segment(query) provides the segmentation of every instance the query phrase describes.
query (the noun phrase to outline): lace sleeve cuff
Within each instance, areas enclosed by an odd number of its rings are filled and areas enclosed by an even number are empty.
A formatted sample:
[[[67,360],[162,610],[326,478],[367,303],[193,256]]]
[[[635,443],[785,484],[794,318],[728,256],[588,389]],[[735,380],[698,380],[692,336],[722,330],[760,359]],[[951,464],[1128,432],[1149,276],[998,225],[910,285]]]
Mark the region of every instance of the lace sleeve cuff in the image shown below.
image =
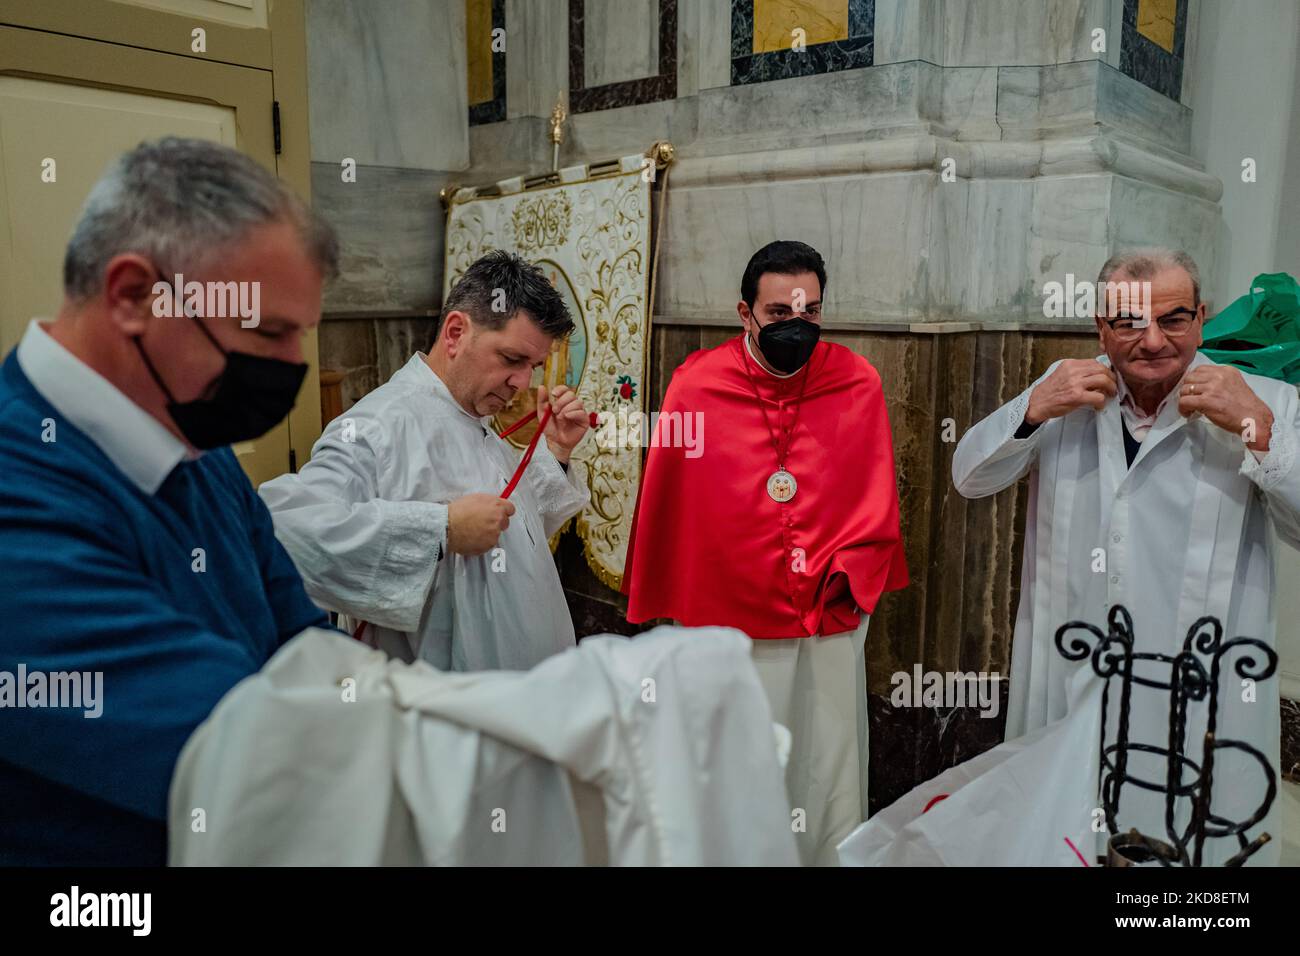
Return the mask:
[[[1263,490],[1268,491],[1280,483],[1290,474],[1295,462],[1297,443],[1294,429],[1284,426],[1279,418],[1274,424],[1270,438],[1269,452],[1261,459],[1257,459],[1248,448],[1244,453],[1240,473],[1248,477]]]

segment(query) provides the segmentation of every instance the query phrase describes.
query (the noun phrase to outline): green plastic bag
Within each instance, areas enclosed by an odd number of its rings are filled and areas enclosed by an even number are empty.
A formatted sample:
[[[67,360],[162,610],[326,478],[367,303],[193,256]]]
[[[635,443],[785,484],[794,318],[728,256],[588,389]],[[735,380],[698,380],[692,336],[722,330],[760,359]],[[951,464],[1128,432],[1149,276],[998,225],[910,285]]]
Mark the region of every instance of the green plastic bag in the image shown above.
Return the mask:
[[[1237,299],[1206,323],[1204,341],[1200,351],[1215,362],[1237,367],[1241,370],[1300,385],[1300,283],[1287,273],[1260,274],[1252,281],[1250,293]]]

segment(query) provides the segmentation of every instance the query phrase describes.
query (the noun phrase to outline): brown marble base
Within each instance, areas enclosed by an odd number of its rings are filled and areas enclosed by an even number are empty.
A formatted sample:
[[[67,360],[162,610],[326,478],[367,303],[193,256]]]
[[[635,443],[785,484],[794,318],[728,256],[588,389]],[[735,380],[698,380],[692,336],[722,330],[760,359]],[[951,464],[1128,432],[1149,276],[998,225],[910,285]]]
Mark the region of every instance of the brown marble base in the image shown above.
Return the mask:
[[[601,634],[611,634],[633,636],[647,629],[644,625],[629,624],[620,610],[604,601],[566,589],[565,595],[579,640],[585,637]]]
[[[1282,697],[1281,706],[1281,769],[1283,777],[1294,782],[1300,783],[1300,701]]]
[[[321,366],[345,373],[340,384],[342,407],[345,411],[366,394],[384,383],[418,351],[427,352],[432,345],[435,319],[431,317],[414,318],[382,318],[334,319],[320,323],[319,331],[319,350]]]
[[[918,785],[1002,742],[1006,722],[1007,682],[1002,680],[999,684],[1000,704],[996,715],[983,716],[976,707],[933,708],[892,706],[888,695],[868,693],[869,745],[869,812],[873,814],[886,807]]]
[[[601,633],[631,635],[650,629],[654,624],[631,624],[626,619],[627,600],[624,596],[604,585],[591,571],[584,556],[582,541],[570,528],[562,535],[556,553],[556,559],[578,639]]]

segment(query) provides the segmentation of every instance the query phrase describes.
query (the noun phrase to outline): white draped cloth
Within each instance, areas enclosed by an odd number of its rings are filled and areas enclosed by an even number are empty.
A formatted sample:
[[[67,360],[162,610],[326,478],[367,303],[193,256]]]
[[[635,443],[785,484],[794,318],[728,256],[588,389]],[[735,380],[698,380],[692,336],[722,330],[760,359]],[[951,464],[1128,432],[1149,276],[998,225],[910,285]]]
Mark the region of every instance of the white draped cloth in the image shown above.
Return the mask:
[[[169,860],[172,865],[555,865],[607,862],[614,865],[797,865],[798,857],[773,733],[770,710],[750,658],[750,640],[731,629],[661,627],[633,639],[596,636],[526,672],[445,673],[419,661],[408,665],[337,633],[309,630],[286,644],[261,671],[235,686],[188,741],[179,759],[169,796]]]
[[[474,558],[447,552],[447,506],[453,499],[475,492],[501,494],[521,456],[491,429],[491,419],[472,416],[456,400],[419,352],[389,380],[327,426],[302,471],[265,482],[258,491],[273,515],[276,534],[294,561],[313,600],[356,621],[366,621],[374,644],[402,660],[422,659],[443,670],[525,669],[575,644],[574,630],[548,541],[589,499],[583,468],[577,461],[567,474],[542,440],[510,500],[517,508],[496,548]]]
[[[1275,648],[1274,538],[1300,548],[1300,403],[1295,386],[1249,374],[1244,379],[1275,416],[1268,454],[1258,460],[1235,435],[1200,417],[1183,418],[1176,398],[1163,406],[1130,467],[1126,463],[1118,400],[1047,421],[1027,438],[1014,437],[1025,416],[1032,387],[967,431],[956,449],[952,467],[956,489],[969,498],[989,496],[1030,475],[1020,599],[1013,640],[1007,743],[918,788],[864,825],[846,848],[857,862],[1080,863],[1064,841],[1068,835],[1092,864],[1089,821],[1097,807],[1101,679],[1092,674],[1090,659],[1072,663],[1058,652],[1054,633],[1064,623],[1082,619],[1106,631],[1109,607],[1122,603],[1132,614],[1136,651],[1178,654],[1194,621],[1211,614],[1224,624],[1223,642],[1248,636]],[[1263,655],[1239,649],[1225,652],[1218,685],[1218,738],[1243,741],[1260,750],[1278,773],[1280,750],[1279,677],[1252,682]],[[1245,821],[1264,801],[1267,780],[1255,761],[1240,751],[1219,749],[1215,759],[1211,812],[1234,821]],[[1129,742],[1168,746],[1169,693],[1137,686],[1133,687]],[[1167,842],[1163,795],[1128,785],[1121,793],[1117,825]],[[1274,838],[1249,860],[1253,865],[1276,863],[1281,842],[1279,801],[1249,833],[1249,840],[1266,831]],[[1208,710],[1204,699],[1187,708],[1185,753],[1200,764]],[[1130,752],[1127,771],[1144,780],[1163,785],[1167,763],[1158,755]],[[1219,864],[1238,851],[1236,839],[1212,839],[1206,843],[1205,864]],[[1116,740],[1119,698],[1117,677],[1108,702],[1106,741]],[[1168,682],[1169,667],[1139,661],[1134,674]],[[1190,801],[1181,799],[1175,824],[1180,831],[1190,818]],[[925,802],[946,791],[952,794],[921,817]],[[1236,666],[1250,655],[1257,665],[1240,674]],[[1212,364],[1198,353],[1190,367]]]
[[[1096,793],[1101,687],[1080,669],[1073,680],[1071,716],[1013,739],[961,763],[917,787],[855,829],[837,848],[841,866],[1085,866],[1092,866],[1101,842]]]

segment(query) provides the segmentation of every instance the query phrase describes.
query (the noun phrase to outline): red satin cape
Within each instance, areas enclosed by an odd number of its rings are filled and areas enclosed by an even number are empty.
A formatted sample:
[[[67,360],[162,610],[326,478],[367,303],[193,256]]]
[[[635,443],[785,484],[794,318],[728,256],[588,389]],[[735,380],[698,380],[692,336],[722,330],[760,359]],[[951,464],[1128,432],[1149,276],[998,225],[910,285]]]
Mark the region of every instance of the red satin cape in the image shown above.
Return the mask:
[[[692,354],[673,375],[652,437],[628,549],[623,588],[629,596],[629,622],[670,617],[690,626],[721,625],[736,627],[754,638],[784,638],[837,633],[856,627],[859,609],[871,614],[882,592],[905,587],[909,580],[901,541],[892,439],[879,375],[866,359],[839,345],[821,341],[803,372],[784,379],[770,375],[747,356],[742,335],[717,347]],[[765,405],[771,430],[794,429],[785,465],[799,483],[793,500],[780,504],[767,494],[767,481],[779,464],[754,388]],[[692,416],[694,435],[682,429],[683,416]],[[802,386],[802,410],[794,417]],[[692,436],[697,447],[683,447]]]

